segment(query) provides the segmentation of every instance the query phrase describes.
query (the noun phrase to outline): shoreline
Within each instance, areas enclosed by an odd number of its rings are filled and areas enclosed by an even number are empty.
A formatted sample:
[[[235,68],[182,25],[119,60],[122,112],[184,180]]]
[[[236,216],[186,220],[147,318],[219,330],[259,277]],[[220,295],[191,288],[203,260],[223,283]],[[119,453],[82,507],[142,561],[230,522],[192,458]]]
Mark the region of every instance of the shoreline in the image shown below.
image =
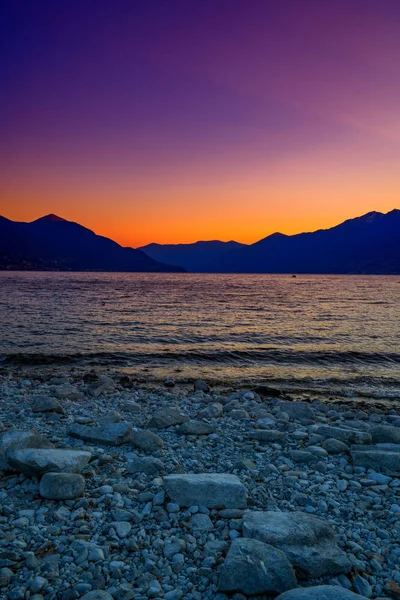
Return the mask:
[[[400,424],[400,408],[368,406],[366,411],[353,403],[294,402],[284,396],[261,395],[247,389],[216,389],[201,381],[172,386],[172,382],[139,384],[122,373],[37,370],[0,378],[0,454],[4,460],[0,476],[0,531],[2,539],[0,591],[8,599],[25,599],[28,592],[37,600],[75,600],[96,589],[104,590],[107,600],[147,600],[154,597],[169,600],[226,600],[233,595],[225,589],[235,580],[225,556],[249,537],[246,517],[259,511],[281,515],[302,514],[310,527],[323,528],[313,541],[291,530],[291,539],[300,554],[320,557],[305,579],[302,569],[295,565],[296,588],[334,585],[338,600],[342,589],[351,589],[362,598],[397,598],[400,582]],[[213,493],[223,494],[217,504],[201,489],[196,503],[187,503],[181,489],[173,492],[166,487],[169,475],[184,477],[191,475],[233,475],[247,495],[246,507],[228,507],[233,492],[225,492],[226,481],[219,478]],[[44,479],[71,479],[58,464],[58,456],[69,449],[91,458],[72,475],[84,489],[69,499],[56,501],[44,496]],[[40,466],[34,449],[4,449],[10,432],[20,440],[34,430],[58,450],[39,448]],[[237,600],[248,597],[266,600],[271,593],[249,593],[238,588]],[[256,566],[250,559],[244,568],[252,581],[260,579]],[[52,460],[50,478],[43,476],[43,459]],[[335,560],[323,558],[327,548]]]

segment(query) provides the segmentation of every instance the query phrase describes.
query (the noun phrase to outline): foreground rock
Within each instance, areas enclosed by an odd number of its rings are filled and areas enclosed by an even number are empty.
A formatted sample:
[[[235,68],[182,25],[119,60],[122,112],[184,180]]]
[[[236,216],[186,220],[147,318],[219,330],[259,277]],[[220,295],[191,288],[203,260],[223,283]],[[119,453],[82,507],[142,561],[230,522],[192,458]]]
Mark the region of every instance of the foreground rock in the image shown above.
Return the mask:
[[[311,431],[327,439],[332,438],[343,442],[347,444],[349,443],[362,444],[370,444],[372,441],[372,436],[367,432],[327,425],[322,425],[318,426],[312,426]]]
[[[41,413],[54,412],[60,414],[66,414],[63,408],[57,399],[47,396],[36,396],[32,405],[32,412],[37,413]]]
[[[46,473],[40,481],[39,492],[42,498],[54,500],[70,500],[79,497],[83,494],[85,487],[85,480],[83,476],[75,473]]]
[[[113,445],[118,446],[130,442],[132,437],[133,429],[131,424],[124,422],[118,422],[116,423],[111,423],[98,427],[93,427],[77,424],[73,424],[69,427],[68,434],[73,437],[96,444]]]
[[[164,447],[164,443],[162,439],[156,434],[151,431],[147,430],[140,430],[134,432],[132,436],[130,441],[133,446],[145,452],[150,453],[161,449]]]
[[[134,455],[130,457],[130,459],[127,465],[127,471],[130,473],[138,473],[155,474],[163,470],[164,466],[161,460],[153,457],[141,457]]]
[[[4,433],[0,438],[0,470],[6,470],[10,468],[8,461],[8,454],[13,450],[28,448],[54,448],[53,444],[43,435],[39,433],[35,428],[30,430],[14,430]]]
[[[400,452],[374,449],[367,450],[353,451],[351,453],[354,465],[368,469],[372,469],[387,475],[400,475]]]
[[[246,489],[237,476],[228,474],[197,474],[171,475],[164,477],[164,483],[166,491],[172,501],[181,506],[185,506],[202,505],[208,508],[222,507],[229,508],[242,508],[246,507],[247,503]]]
[[[400,444],[400,427],[390,427],[381,425],[377,425],[370,430],[370,435],[371,433],[373,443],[389,443]]]
[[[330,525],[318,517],[301,512],[245,511],[243,519],[243,535],[263,542],[281,550],[286,556],[295,569],[299,578],[314,578],[350,572],[351,564],[346,555],[337,545],[334,533]]]
[[[291,590],[280,595],[276,600],[367,600],[367,598],[354,593],[340,586],[323,585],[321,586],[306,588],[299,588]]]
[[[219,590],[225,592],[239,591],[247,595],[266,594],[279,594],[296,586],[297,582],[293,568],[283,552],[259,541],[251,539],[240,538],[233,541],[230,548],[221,573],[219,584]]]
[[[45,473],[50,472],[79,473],[86,467],[91,457],[91,452],[75,450],[53,449],[31,449],[23,449],[11,451],[8,456],[8,461],[11,467],[20,472],[28,476],[39,477]]]
[[[153,415],[148,424],[149,428],[161,429],[176,425],[179,425],[188,421],[189,421],[189,417],[181,413],[177,408],[173,407],[168,407],[158,411]]]

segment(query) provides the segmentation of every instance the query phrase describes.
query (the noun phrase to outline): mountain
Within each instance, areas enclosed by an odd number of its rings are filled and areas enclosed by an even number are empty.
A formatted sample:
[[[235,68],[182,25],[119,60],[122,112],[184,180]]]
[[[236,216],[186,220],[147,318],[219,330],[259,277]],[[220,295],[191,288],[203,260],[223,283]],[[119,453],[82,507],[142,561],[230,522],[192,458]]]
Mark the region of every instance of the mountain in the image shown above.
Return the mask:
[[[288,236],[280,233],[273,234],[252,245],[228,252],[208,267],[212,272],[246,273],[316,273],[349,274],[353,273],[364,274],[400,274],[400,210],[395,209],[388,213],[372,212],[360,217],[348,220],[330,229]]]
[[[90,271],[153,272],[183,272],[184,268],[163,264],[153,259],[141,251],[123,247],[110,239],[97,235],[92,231],[74,222],[70,222],[55,215],[51,214],[29,223],[15,222],[0,216],[0,269],[31,270]]]
[[[225,242],[217,241],[197,241],[199,242],[188,244],[160,244],[154,243],[138,248],[157,261],[165,262],[172,265],[179,265],[184,267],[187,271],[194,272],[199,272],[208,271],[211,264],[222,256],[227,252],[245,247],[245,245],[234,241]]]

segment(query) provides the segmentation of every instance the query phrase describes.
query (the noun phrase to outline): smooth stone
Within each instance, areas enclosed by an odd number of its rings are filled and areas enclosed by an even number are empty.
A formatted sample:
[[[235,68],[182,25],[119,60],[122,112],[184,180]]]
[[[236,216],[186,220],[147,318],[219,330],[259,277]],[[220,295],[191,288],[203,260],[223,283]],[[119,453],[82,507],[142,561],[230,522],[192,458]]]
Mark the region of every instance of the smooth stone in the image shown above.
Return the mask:
[[[39,477],[47,472],[80,473],[87,465],[92,455],[87,451],[59,449],[42,449],[28,448],[13,451],[9,453],[8,460],[9,464],[16,470],[23,473],[28,476]]]
[[[91,427],[77,424],[73,424],[69,427],[68,434],[72,437],[78,438],[95,444],[113,445],[117,446],[128,443],[131,441],[133,429],[131,424],[124,422],[118,422],[96,427]]]
[[[313,411],[309,403],[298,401],[300,402],[290,401],[279,401],[276,406],[279,411],[287,413],[292,419],[313,419],[314,415]]]
[[[329,523],[313,515],[302,512],[248,511],[243,514],[243,535],[271,545],[283,551],[296,570],[296,574],[301,578],[311,577],[315,578],[349,572],[351,564],[344,552],[338,547],[334,533]]]
[[[208,384],[203,380],[201,379],[199,379],[194,382],[194,390],[196,391],[209,392],[210,388]]]
[[[375,443],[389,443],[400,444],[400,427],[396,427],[379,425],[373,427],[369,430],[372,437],[372,441],[375,445]]]
[[[274,595],[290,589],[296,586],[297,582],[293,568],[283,552],[264,543],[253,539],[239,538],[232,542],[221,571],[218,588],[221,592],[242,592],[247,595],[269,594]]]
[[[284,440],[286,436],[286,433],[276,430],[271,429],[269,430],[255,430],[249,433],[249,438],[255,440],[262,442],[279,442]]]
[[[328,438],[322,443],[322,447],[329,453],[332,454],[347,453],[350,451],[350,447],[345,443],[339,440],[332,438]]]
[[[85,487],[85,480],[82,475],[74,473],[46,473],[41,479],[39,487],[39,492],[42,498],[54,500],[69,500],[79,497],[83,494]]]
[[[179,425],[188,421],[189,421],[189,417],[181,413],[178,408],[174,407],[168,407],[160,410],[153,414],[147,426],[150,428],[160,429],[165,428],[176,425]]]
[[[153,457],[145,457],[135,456],[131,458],[127,464],[127,471],[132,474],[141,472],[148,474],[155,474],[163,470],[164,466],[161,460]]]
[[[57,399],[47,396],[35,396],[34,400],[31,408],[33,413],[42,413],[53,412],[61,414],[65,414],[65,411]]]
[[[367,600],[367,598],[354,593],[340,586],[326,585],[313,587],[293,589],[278,596],[275,600]]]
[[[246,489],[237,476],[229,474],[206,474],[193,474],[171,475],[164,477],[164,483],[167,493],[172,501],[182,506],[190,507],[196,504],[200,504],[209,508],[221,507],[228,508],[244,508],[247,504],[247,500]]]
[[[350,429],[343,428],[327,425],[321,425],[317,426],[312,426],[311,429],[312,432],[323,436],[326,440],[331,438],[336,439],[345,443],[368,444],[372,443],[372,438],[370,434],[366,432]]]
[[[400,453],[382,450],[375,450],[371,449],[364,451],[352,451],[351,455],[354,465],[377,471],[389,476],[396,475],[400,475]]]
[[[139,430],[132,433],[131,444],[135,447],[145,452],[153,452],[162,449],[164,446],[164,442],[158,435],[151,431],[147,430]]]
[[[54,448],[53,444],[43,435],[39,433],[35,428],[30,430],[12,430],[5,433],[0,436],[0,470],[6,470],[10,469],[7,458],[9,452],[16,450],[30,448]]]
[[[212,522],[208,515],[200,513],[196,513],[191,517],[190,522],[191,529],[195,531],[211,531],[214,527]]]
[[[297,463],[301,463],[308,464],[315,462],[319,460],[319,457],[311,452],[299,450],[292,450],[289,454],[290,459]]]

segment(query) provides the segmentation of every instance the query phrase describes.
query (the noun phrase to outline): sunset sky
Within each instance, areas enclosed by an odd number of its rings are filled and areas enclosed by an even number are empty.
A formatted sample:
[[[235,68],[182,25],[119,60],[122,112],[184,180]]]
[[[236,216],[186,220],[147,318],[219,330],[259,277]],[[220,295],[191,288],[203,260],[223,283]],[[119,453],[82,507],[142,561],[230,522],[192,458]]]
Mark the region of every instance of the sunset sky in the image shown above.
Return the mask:
[[[0,214],[11,219],[28,221],[50,212],[78,222],[125,245],[139,246],[149,242],[188,242],[200,239],[233,239],[251,243],[277,230],[288,234],[330,226],[372,210],[388,211],[400,205],[400,0],[159,0],[4,0],[0,6]]]

